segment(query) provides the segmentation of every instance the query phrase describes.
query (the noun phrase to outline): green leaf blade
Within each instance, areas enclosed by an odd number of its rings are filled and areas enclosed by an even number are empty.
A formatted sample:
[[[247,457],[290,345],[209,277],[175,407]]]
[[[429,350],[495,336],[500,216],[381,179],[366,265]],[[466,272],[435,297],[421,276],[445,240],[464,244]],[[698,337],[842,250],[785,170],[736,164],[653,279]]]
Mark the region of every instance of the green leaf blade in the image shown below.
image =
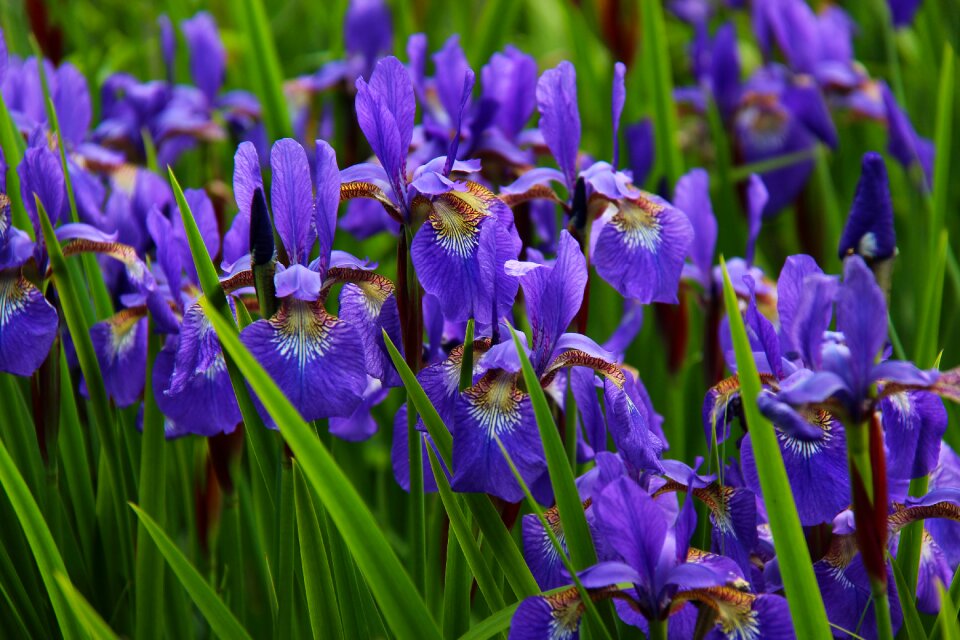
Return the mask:
[[[249,639],[250,635],[236,619],[226,605],[162,529],[148,514],[133,503],[130,505],[178,579],[211,627],[214,633],[223,638],[232,638]]]

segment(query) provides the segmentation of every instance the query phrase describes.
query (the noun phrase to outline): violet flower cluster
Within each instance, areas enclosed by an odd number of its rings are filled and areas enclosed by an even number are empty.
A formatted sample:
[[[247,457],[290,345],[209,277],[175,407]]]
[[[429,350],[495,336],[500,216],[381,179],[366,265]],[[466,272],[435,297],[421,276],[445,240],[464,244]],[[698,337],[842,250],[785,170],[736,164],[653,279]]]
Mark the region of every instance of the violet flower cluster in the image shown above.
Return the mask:
[[[169,20],[160,24],[168,78],[145,82],[121,73],[103,82],[101,122],[93,123],[87,82],[73,66],[7,56],[0,40],[0,91],[27,146],[16,169],[26,226],[18,227],[5,163],[0,166],[0,371],[30,377],[40,368],[60,335],[74,364],[40,227],[41,204],[67,254],[96,253],[116,311],[92,327],[91,336],[108,394],[117,407],[137,406],[150,384],[170,438],[230,433],[242,422],[221,346],[199,303],[200,286],[181,212],[165,179],[144,165],[154,148],[157,166],[171,165],[190,148],[228,137],[236,146],[232,205],[220,190],[187,189],[184,196],[210,255],[221,258],[222,284],[235,315],[258,314],[239,338],[307,421],[327,420],[332,434],[347,440],[367,440],[379,427],[371,412],[401,383],[383,336],[398,346],[454,438],[448,479],[454,491],[484,493],[509,504],[525,497],[502,447],[537,501],[550,508],[554,500],[544,451],[510,327],[528,325],[521,345],[558,416],[573,412],[577,462],[589,468],[577,482],[599,562],[575,576],[596,603],[612,599],[617,616],[644,631],[669,619],[670,638],[690,637],[704,623],[711,638],[793,638],[749,433],[736,431],[743,421],[738,377],[713,378],[702,408],[704,435],[721,466],[706,473],[670,457],[670,432],[627,354],[648,305],[677,303],[684,291],[718,314],[722,276],[716,261],[717,228],[707,172],[694,168],[661,196],[643,190],[653,153],[648,123],[625,126],[626,154],[620,151],[620,121],[627,95],[624,65],[615,65],[611,90],[612,157],[600,161],[582,149],[576,70],[568,61],[540,73],[535,59],[509,46],[475,73],[454,36],[432,54],[422,34],[409,39],[405,64],[394,56],[389,12],[379,1],[352,2],[345,24],[347,57],[288,83],[298,137],[268,143],[255,97],[223,90],[226,54],[211,16],[201,13],[179,25],[189,50],[192,85],[173,83],[175,40]],[[803,527],[827,531],[829,542],[813,561],[825,604],[834,628],[874,638],[873,592],[879,579],[897,601],[886,554],[905,525],[926,519],[916,598],[923,613],[940,609],[935,580],[947,582],[960,562],[960,458],[941,441],[947,418],[941,398],[958,399],[957,376],[890,359],[883,274],[897,250],[885,160],[868,153],[840,246],[843,277],[824,273],[810,255],[789,256],[775,280],[753,262],[761,222],[795,202],[814,168],[812,156],[750,177],[743,196],[749,232],[742,257],[727,261],[765,389],[757,402],[774,426]],[[837,6],[816,14],[801,0],[752,3],[751,21],[766,59],[742,79],[732,22],[709,34],[710,2],[673,2],[673,11],[695,27],[690,53],[697,85],[677,92],[697,119],[716,109],[737,157],[748,164],[837,143],[834,115],[844,113],[885,123],[891,156],[931,184],[933,149],[915,131],[885,83],[871,78],[852,56],[852,20]],[[586,606],[539,520],[528,514],[522,521],[525,559],[545,594],[525,599],[514,614],[511,638],[575,638]],[[423,445],[424,489],[438,489],[425,453],[434,442],[404,405],[394,419],[392,462],[397,483],[410,491],[410,427]],[[398,278],[392,282],[376,264],[334,248],[337,229],[361,240],[382,232],[398,235]],[[623,298],[622,321],[603,343],[585,335],[592,275]],[[338,155],[327,141],[334,113],[327,98],[352,100],[355,123],[373,155],[359,163],[362,145]],[[847,459],[853,433],[868,435],[874,479],[868,481]],[[737,373],[727,320],[712,325],[711,345]],[[67,160],[63,164],[42,98],[41,71],[49,86]],[[162,349],[147,380],[147,345],[151,333],[162,336]],[[928,495],[908,497],[910,479],[932,477]],[[710,539],[694,540],[700,502]],[[563,542],[563,524],[552,506],[546,520]],[[472,353],[468,386],[459,388],[466,349]],[[464,345],[467,322],[476,326],[474,343]],[[893,11],[903,21],[912,8]]]

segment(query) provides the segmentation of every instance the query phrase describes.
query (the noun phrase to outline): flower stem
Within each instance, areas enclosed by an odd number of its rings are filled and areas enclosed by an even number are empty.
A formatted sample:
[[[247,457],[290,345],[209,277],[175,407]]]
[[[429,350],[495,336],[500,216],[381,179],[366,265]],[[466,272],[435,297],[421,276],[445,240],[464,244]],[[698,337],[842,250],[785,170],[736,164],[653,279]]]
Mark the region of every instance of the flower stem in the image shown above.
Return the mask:
[[[665,619],[655,619],[651,618],[649,621],[649,627],[648,640],[666,640],[668,636],[667,629],[668,631],[668,621]]]
[[[894,636],[892,627],[890,607],[887,595],[887,586],[883,581],[871,579],[871,589],[874,602],[877,625],[878,637],[881,640],[892,640]]]

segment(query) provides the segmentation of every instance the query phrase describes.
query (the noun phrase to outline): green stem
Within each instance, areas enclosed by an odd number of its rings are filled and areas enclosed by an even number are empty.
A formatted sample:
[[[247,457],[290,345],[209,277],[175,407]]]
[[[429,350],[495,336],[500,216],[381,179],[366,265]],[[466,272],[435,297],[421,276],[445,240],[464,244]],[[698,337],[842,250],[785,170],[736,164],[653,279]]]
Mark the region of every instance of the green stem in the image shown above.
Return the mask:
[[[889,602],[887,595],[887,587],[884,582],[877,580],[871,580],[871,590],[874,603],[878,634],[879,640],[892,640],[894,636],[893,632]]]
[[[668,636],[668,620],[664,619],[649,619],[649,629],[648,640],[666,640]]]
[[[849,424],[845,427],[848,446],[848,459],[851,477],[852,479],[854,470],[858,471],[863,482],[865,490],[871,502],[874,500],[873,491],[872,468],[869,453],[869,432],[866,424]]]

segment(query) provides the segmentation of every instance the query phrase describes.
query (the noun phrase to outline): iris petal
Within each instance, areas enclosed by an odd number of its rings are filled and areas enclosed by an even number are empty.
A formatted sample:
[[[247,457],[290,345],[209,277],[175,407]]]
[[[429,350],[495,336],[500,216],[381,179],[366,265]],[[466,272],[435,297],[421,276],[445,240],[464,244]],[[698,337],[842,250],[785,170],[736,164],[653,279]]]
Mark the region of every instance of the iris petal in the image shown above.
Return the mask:
[[[260,320],[246,327],[241,333],[240,338],[269,373],[306,420],[350,416],[361,402],[366,385],[363,344],[356,330],[349,324],[326,312],[320,304],[287,298],[275,316],[269,320]]]
[[[35,286],[14,271],[0,272],[0,371],[28,377],[40,366],[46,357],[55,339],[59,321],[55,310]]]

